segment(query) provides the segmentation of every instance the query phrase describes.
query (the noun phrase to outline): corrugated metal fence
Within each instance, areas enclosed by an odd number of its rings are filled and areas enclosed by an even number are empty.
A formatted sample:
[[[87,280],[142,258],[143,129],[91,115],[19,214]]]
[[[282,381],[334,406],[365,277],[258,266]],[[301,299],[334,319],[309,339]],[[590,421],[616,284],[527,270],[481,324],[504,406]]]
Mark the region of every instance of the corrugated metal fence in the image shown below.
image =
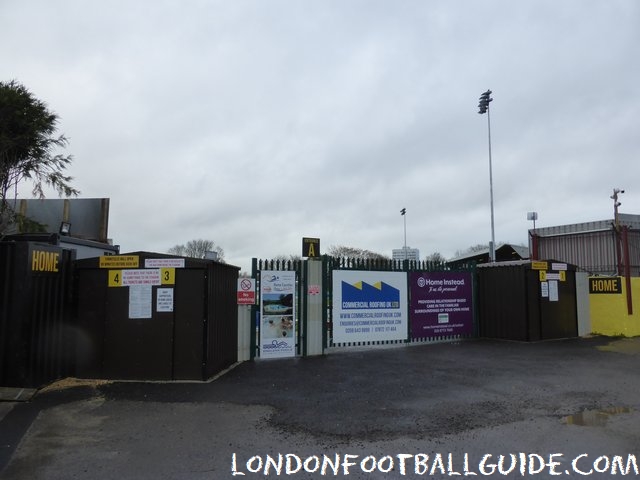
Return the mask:
[[[169,285],[153,285],[143,307],[149,315],[131,316],[131,308],[138,300],[131,295],[129,287],[115,288],[110,284],[114,274],[121,271],[100,267],[98,258],[74,260],[74,251],[43,243],[27,241],[6,241],[0,244],[0,386],[15,387],[39,387],[57,379],[69,376],[86,378],[183,380],[205,380],[237,361],[237,314],[236,295],[237,267],[206,260],[184,259],[184,268],[174,268],[175,277]],[[166,255],[141,252],[136,256],[143,259],[171,257]],[[171,304],[160,309],[160,288]]]
[[[72,251],[49,245],[29,242],[1,242],[0,247],[0,291],[2,298],[0,309],[0,386],[37,387],[51,380],[74,374],[74,338],[70,313],[71,295]]]
[[[76,265],[78,300],[78,330],[83,333],[78,364],[80,375],[107,379],[205,380],[237,361],[237,306],[235,297],[238,267],[207,260],[184,258],[180,267],[167,268],[169,283],[150,285],[148,312],[142,315],[135,315],[130,311],[134,303],[132,286],[115,285],[108,280],[121,271],[117,268],[101,266],[96,258],[79,260]],[[140,265],[129,270],[145,271],[146,261],[176,260],[173,256],[148,252],[128,253]],[[161,294],[170,299],[170,304],[161,309],[157,303]]]

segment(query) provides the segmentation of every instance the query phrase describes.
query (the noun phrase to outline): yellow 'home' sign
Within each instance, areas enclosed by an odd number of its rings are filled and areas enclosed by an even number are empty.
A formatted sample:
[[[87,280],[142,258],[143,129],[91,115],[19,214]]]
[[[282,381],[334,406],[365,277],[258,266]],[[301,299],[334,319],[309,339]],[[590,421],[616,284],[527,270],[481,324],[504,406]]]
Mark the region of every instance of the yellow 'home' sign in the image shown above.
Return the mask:
[[[620,277],[590,277],[589,280],[589,293],[594,294],[618,294],[622,293],[622,286]]]
[[[44,272],[59,273],[60,254],[59,252],[40,250],[35,249],[31,251],[30,265],[31,263],[31,271],[36,272]]]

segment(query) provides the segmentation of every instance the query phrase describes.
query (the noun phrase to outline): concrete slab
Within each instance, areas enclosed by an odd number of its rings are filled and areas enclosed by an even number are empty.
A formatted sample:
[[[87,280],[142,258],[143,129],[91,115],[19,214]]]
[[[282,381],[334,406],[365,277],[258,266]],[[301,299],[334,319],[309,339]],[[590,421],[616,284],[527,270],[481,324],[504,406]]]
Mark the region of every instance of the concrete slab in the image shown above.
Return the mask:
[[[0,387],[0,402],[14,402],[29,401],[34,396],[38,389],[27,388]]]
[[[4,417],[9,413],[14,406],[16,402],[11,402],[4,401],[0,402],[0,423]]]

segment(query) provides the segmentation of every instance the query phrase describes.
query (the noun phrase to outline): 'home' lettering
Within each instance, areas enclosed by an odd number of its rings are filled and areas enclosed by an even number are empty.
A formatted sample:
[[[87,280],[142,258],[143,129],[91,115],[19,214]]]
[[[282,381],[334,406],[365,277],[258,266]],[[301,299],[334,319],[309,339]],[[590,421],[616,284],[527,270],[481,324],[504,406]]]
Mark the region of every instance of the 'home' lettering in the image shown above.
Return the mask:
[[[58,272],[59,260],[59,253],[55,252],[51,252],[36,250],[32,252],[31,266],[31,270],[38,272]]]
[[[621,283],[619,278],[591,278],[589,285],[589,293],[621,293]]]

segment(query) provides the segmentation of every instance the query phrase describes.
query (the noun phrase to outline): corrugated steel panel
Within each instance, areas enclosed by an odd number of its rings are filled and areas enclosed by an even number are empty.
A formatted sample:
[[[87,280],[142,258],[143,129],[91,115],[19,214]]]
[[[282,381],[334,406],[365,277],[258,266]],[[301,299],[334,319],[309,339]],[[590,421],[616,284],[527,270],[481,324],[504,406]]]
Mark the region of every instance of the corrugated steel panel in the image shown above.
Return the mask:
[[[594,232],[604,230],[612,230],[615,223],[613,218],[604,220],[571,224],[538,228],[534,230],[530,230],[530,232],[542,237],[556,235],[564,235],[568,234]],[[640,215],[626,214],[619,213],[618,220],[620,225],[629,227],[632,230],[640,230]]]
[[[540,235],[540,230],[535,231],[541,236],[537,236],[538,258],[551,258],[575,265],[584,270],[593,274],[608,275],[616,275],[618,271],[618,254],[616,246],[616,234],[611,224],[607,230],[594,230],[579,232],[574,232],[544,236]],[[640,230],[629,230],[627,235],[629,246],[629,263],[632,276],[640,276]],[[624,248],[620,240],[620,260],[624,265]]]
[[[605,231],[595,231],[583,233],[579,235],[565,235],[546,237],[539,237],[538,242],[538,257],[543,258],[551,258],[578,266],[592,273],[611,275],[617,273],[617,259],[615,245],[615,235],[612,229]]]
[[[49,382],[73,373],[72,352],[74,348],[74,338],[70,335],[69,316],[69,287],[73,252],[54,246],[32,242],[0,242],[0,288],[3,299],[0,310],[0,385],[12,387],[39,387]]]
[[[15,244],[11,243],[4,243],[0,242],[0,386],[6,386],[4,380],[6,377],[10,362],[9,353],[10,339],[9,337],[11,329],[10,320],[13,307],[11,300],[12,296],[12,287],[15,283],[13,278],[14,264],[14,254]]]
[[[238,329],[237,283],[238,273],[238,268],[227,264],[211,263],[207,271],[207,285],[208,297],[207,308],[208,318],[204,335],[206,344],[204,372],[204,378],[210,378],[237,361]]]
[[[640,276],[640,230],[632,230],[628,232],[629,251],[631,272],[631,276]]]
[[[152,310],[150,319],[129,319],[129,287],[109,288],[105,268],[99,268],[99,259],[84,259],[76,262],[78,293],[78,327],[86,330],[83,336],[87,339],[84,358],[78,357],[79,375],[98,375],[102,378],[184,380],[205,380],[237,361],[237,290],[238,267],[207,260],[186,258],[184,267],[176,268],[174,285],[152,286]],[[158,288],[173,288],[173,311],[159,311],[153,299],[157,299]],[[170,255],[147,252],[134,252],[126,255],[138,256],[141,267],[149,258],[176,258]],[[96,351],[92,351],[90,345],[100,343]]]
[[[628,227],[633,230],[640,230],[640,215],[626,214],[620,213],[618,216],[619,224]]]
[[[478,310],[480,333],[481,337],[528,341],[573,337],[578,335],[575,278],[575,266],[569,265],[565,281],[557,282],[558,292],[558,301],[550,301],[549,297],[543,297],[541,291],[541,283],[538,271],[531,268],[531,262],[504,262],[478,267]]]
[[[509,265],[494,263],[495,267],[478,268],[478,303],[479,333],[481,337],[507,339],[525,341],[530,340],[529,318],[526,301],[527,293],[527,286],[525,265]]]
[[[600,220],[602,221],[597,221],[563,225],[538,228],[534,230],[530,230],[530,232],[543,237],[557,235],[563,235],[608,230],[612,229],[613,220]]]

